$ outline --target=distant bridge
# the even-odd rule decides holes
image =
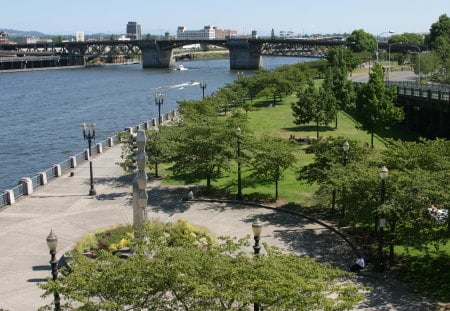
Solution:
[[[19,56],[38,56],[42,57],[59,56],[60,62],[69,65],[84,65],[88,60],[98,57],[125,56],[142,54],[143,68],[167,68],[173,66],[175,62],[173,55],[173,50],[182,46],[194,44],[211,45],[226,48],[230,51],[230,68],[240,70],[261,68],[262,64],[261,59],[262,55],[273,56],[286,56],[312,58],[323,58],[331,48],[338,46],[345,46],[346,42],[338,39],[316,40],[290,39],[248,39],[235,38],[229,39],[180,40],[162,40],[100,41],[21,44],[1,45],[2,52],[13,52]]]

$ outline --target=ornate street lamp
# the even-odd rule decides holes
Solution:
[[[241,161],[240,157],[241,153],[241,130],[239,127],[236,129],[237,141],[237,155],[238,159],[237,163],[238,165],[238,189],[237,198],[238,200],[242,200],[243,198],[242,191],[241,172]]]
[[[253,247],[255,256],[259,256],[261,247],[260,244],[260,238],[262,230],[262,224],[257,218],[252,224],[252,229],[254,237],[255,243]],[[260,306],[258,302],[254,302],[254,311],[258,311],[260,310]]]
[[[386,221],[385,217],[384,219],[384,214],[382,213],[379,218],[378,222],[379,232],[378,250],[379,264],[379,270],[382,271],[384,270],[384,265],[382,257],[382,253],[384,236],[384,229]],[[385,202],[386,181],[389,175],[389,173],[388,169],[384,166],[380,169],[379,174],[381,181],[380,202],[382,206]]]
[[[46,240],[50,253],[51,257],[50,264],[51,264],[52,278],[55,282],[57,280],[58,272],[58,262],[56,258],[56,251],[58,243],[58,241],[57,236],[53,233],[52,229],[50,233],[47,237]],[[60,309],[60,299],[59,294],[55,289],[54,296],[54,309],[55,311],[59,311]]]
[[[93,122],[90,129],[89,130],[85,122],[82,125],[82,129],[84,140],[88,139],[88,155],[90,167],[90,188],[89,195],[91,196],[96,195],[96,191],[94,188],[93,176],[92,155],[91,144],[92,146],[92,140],[95,140],[96,125]]]
[[[202,98],[206,97],[205,96],[205,89],[207,86],[207,81],[205,80],[201,80],[200,83],[200,87],[202,90]]]
[[[155,103],[158,107],[158,124],[160,124],[162,123],[161,116],[161,105],[163,105],[164,101],[164,94],[160,93],[154,95]]]

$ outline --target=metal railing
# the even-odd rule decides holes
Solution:
[[[0,194],[0,210],[5,206],[13,203],[17,199],[27,194],[27,187],[25,182],[21,180],[18,185],[10,189],[12,191],[5,191]],[[49,181],[58,175],[57,166],[59,165],[55,165],[43,172],[31,177],[32,188],[34,189],[44,185],[44,180]],[[73,169],[73,157],[77,165],[88,160],[87,155],[87,150],[85,150],[65,160],[59,164],[61,174],[68,170]],[[100,154],[98,146],[101,146],[102,152],[107,149],[120,142],[120,138],[119,135],[115,135],[105,140],[101,141],[92,147],[92,156]],[[154,118],[153,120],[144,122],[134,127],[135,130],[143,129],[146,130],[156,127],[156,122]],[[174,120],[177,116],[177,111],[175,110],[168,113],[166,113],[164,117],[166,122]],[[10,192],[12,192],[12,199],[10,196]]]
[[[419,84],[414,82],[406,81],[390,81],[386,82],[387,86],[397,86],[397,94],[400,95],[426,98],[431,100],[450,101],[450,85],[440,84]]]

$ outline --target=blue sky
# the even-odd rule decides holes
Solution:
[[[185,26],[189,29],[199,29],[206,25],[212,25],[225,29],[235,29],[240,34],[247,34],[256,29],[260,35],[268,35],[273,27],[277,35],[281,31],[291,31],[297,34],[328,33],[349,33],[356,29],[362,29],[375,35],[389,30],[398,33],[410,32],[417,33],[426,33],[434,22],[443,14],[450,16],[450,0],[307,0],[228,0],[217,1],[195,0],[82,0],[70,1],[42,0],[21,0],[19,5],[17,1],[2,1],[1,9],[0,27],[18,30],[33,30],[51,34],[73,34],[77,31],[83,31],[87,34],[102,32],[119,34],[124,33],[128,21],[135,21],[141,24],[143,33],[161,34],[167,31],[174,35],[178,26]]]

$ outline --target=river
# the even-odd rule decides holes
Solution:
[[[229,59],[214,59],[212,60],[197,60],[182,63],[189,70],[180,71],[169,69],[143,69],[139,64],[129,65],[19,72],[4,72],[0,74],[0,106],[1,110],[0,121],[3,133],[0,143],[0,192],[15,186],[22,177],[32,177],[39,173],[87,148],[87,142],[83,140],[81,124],[95,122],[97,126],[96,140],[101,141],[123,129],[157,117],[158,109],[154,102],[154,93],[163,93],[165,97],[161,112],[171,111],[177,107],[177,101],[191,99],[201,99],[202,91],[198,84],[189,82],[207,80],[205,95],[209,95],[220,87],[235,80],[238,72],[229,70]],[[305,59],[286,57],[263,57],[264,69],[270,70],[284,64],[292,64],[305,61]],[[249,71],[244,74],[253,74]]]

